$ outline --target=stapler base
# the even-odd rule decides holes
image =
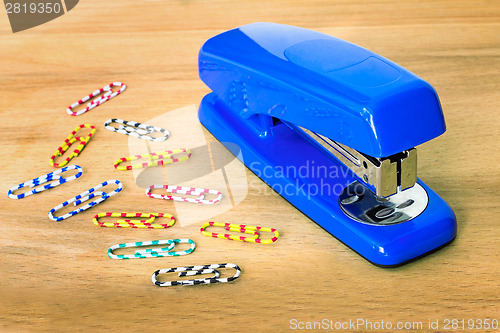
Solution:
[[[203,98],[199,108],[199,119],[206,129],[210,132],[246,165],[252,171],[283,197],[328,232],[373,264],[386,267],[394,267],[416,259],[449,243],[456,237],[456,221],[453,211],[435,192],[418,178],[417,183],[425,192],[428,198],[427,207],[417,216],[401,223],[389,224],[376,224],[364,223],[349,216],[341,206],[341,197],[348,186],[356,182],[354,176],[333,159],[327,156],[282,122],[277,121],[271,129],[264,133],[258,133],[250,121],[241,121],[240,116],[231,111],[213,92]],[[239,147],[239,152],[234,149],[235,145]]]

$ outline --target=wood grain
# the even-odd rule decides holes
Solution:
[[[49,23],[13,35],[5,13],[0,14],[0,150],[1,198],[0,331],[148,331],[265,332],[290,330],[290,320],[307,321],[363,319],[371,321],[423,322],[423,331],[429,331],[428,320],[500,318],[499,307],[500,240],[498,195],[500,186],[500,3],[496,1],[271,1],[110,1],[82,0],[72,11]],[[77,162],[88,172],[79,181],[21,200],[8,200],[6,193],[11,186],[53,170],[47,160],[73,127],[84,121],[99,125],[112,116],[128,120],[149,119],[179,108],[198,103],[209,90],[197,76],[197,52],[205,40],[227,29],[260,20],[302,26],[339,37],[372,50],[404,66],[434,85],[439,94],[447,122],[446,134],[419,147],[419,176],[453,207],[458,221],[458,236],[452,244],[434,254],[397,269],[382,269],[371,265],[319,227],[276,194],[259,195],[268,189],[256,176],[247,170],[248,196],[234,208],[217,216],[215,220],[272,226],[281,231],[281,238],[273,245],[265,246],[211,239],[200,235],[197,224],[163,230],[130,230],[97,228],[90,220],[97,211],[172,209],[174,205],[150,201],[135,185],[133,175],[119,174],[111,166],[114,159],[128,154],[127,138],[101,128]],[[233,283],[194,287],[154,288],[149,275],[158,268],[225,262],[235,262],[244,269],[241,278]],[[199,249],[182,259],[111,260],[105,255],[108,246],[124,241],[192,237]],[[49,208],[103,180],[120,177],[126,189],[104,205],[58,224],[46,217]],[[128,84],[128,91],[77,119],[64,113],[67,105],[115,79]],[[186,129],[195,125],[189,121],[179,121]]]

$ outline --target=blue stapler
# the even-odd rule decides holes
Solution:
[[[456,218],[447,203],[417,177],[417,146],[444,133],[445,123],[438,96],[432,86],[396,63],[359,46],[318,32],[291,26],[269,23],[254,23],[225,32],[206,41],[199,52],[199,76],[212,91],[202,99],[199,110],[199,121],[251,170],[293,205],[335,237],[372,263],[384,267],[398,266],[441,248],[452,241],[456,234]]]

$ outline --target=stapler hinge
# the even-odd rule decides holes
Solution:
[[[414,186],[417,179],[417,151],[415,147],[390,156],[381,158],[377,158],[361,153],[356,150],[332,140],[324,136],[304,128],[299,128],[312,139],[318,143],[359,177],[360,182],[371,185],[372,187],[368,186],[377,196],[384,197],[388,197],[398,193]]]

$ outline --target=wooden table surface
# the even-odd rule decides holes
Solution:
[[[250,1],[105,1],[90,0],[81,2],[67,14],[43,25],[13,34],[4,11],[0,16],[0,148],[1,197],[0,276],[0,331],[112,331],[213,332],[292,331],[294,324],[327,320],[343,323],[360,319],[374,323],[423,322],[422,328],[408,331],[469,331],[444,325],[446,319],[472,319],[500,319],[499,306],[500,241],[498,196],[500,185],[500,3],[496,1]],[[200,223],[178,224],[167,230],[145,230],[102,228],[92,225],[92,218],[98,211],[167,211],[176,214],[174,204],[144,197],[143,189],[136,186],[133,174],[112,169],[114,159],[128,155],[130,138],[104,130],[104,120],[114,117],[133,120],[152,119],[183,107],[194,108],[209,90],[197,76],[197,53],[205,40],[228,29],[258,21],[284,23],[317,30],[366,47],[406,67],[433,85],[439,94],[447,123],[447,133],[419,147],[419,177],[451,204],[458,221],[458,236],[452,244],[416,262],[391,270],[373,266],[319,227],[246,170],[247,197],[234,207],[215,216],[214,220],[276,227],[282,234],[276,243],[268,246],[212,239],[199,234]],[[79,180],[22,200],[12,200],[7,197],[9,187],[54,170],[47,160],[75,125],[86,122],[97,125],[97,134],[76,161],[86,172]],[[243,268],[242,276],[232,283],[189,287],[157,288],[150,283],[151,272],[160,268],[234,261]],[[122,242],[187,237],[195,239],[198,249],[186,257],[111,261],[106,254],[108,246]],[[100,206],[59,223],[47,219],[48,209],[105,179],[121,179],[125,190]],[[69,117],[64,110],[69,104],[112,81],[122,81],[129,86],[123,94],[80,117]],[[200,125],[188,113],[171,126],[187,131]],[[429,328],[429,321],[439,320],[439,330]],[[364,326],[349,331],[373,331]],[[207,132],[203,134],[209,141],[214,139]]]

